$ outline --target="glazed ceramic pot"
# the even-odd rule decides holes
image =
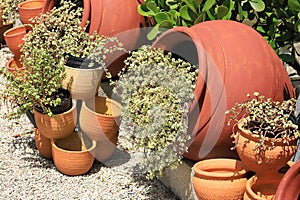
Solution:
[[[97,96],[97,97],[84,101],[83,101],[81,110],[79,120],[80,129],[92,139],[97,141],[97,146],[95,155],[98,161],[102,161],[107,160],[113,153],[115,151],[118,138],[119,125],[121,105],[117,102],[111,99],[104,97]]]
[[[267,98],[271,98],[278,101],[295,97],[295,92],[287,73],[281,61],[274,51],[262,36],[250,27],[244,24],[228,20],[212,20],[197,24],[191,27],[176,27],[166,31],[152,44],[153,48],[160,48],[178,55],[191,63],[199,66],[198,78],[194,92],[195,97],[193,101],[190,105],[189,122],[189,132],[193,138],[187,152],[184,157],[196,161],[211,158],[221,157],[236,158],[237,156],[236,152],[231,150],[232,145],[231,140],[232,126],[226,126],[230,116],[225,115],[225,111],[231,108],[237,102],[242,102],[247,100],[247,93],[252,94],[256,91]]]
[[[65,65],[66,78],[62,81],[62,84],[63,88],[67,89],[71,92],[73,100],[74,99],[79,100],[83,100],[88,99],[92,97],[97,93],[100,86],[101,78],[102,75],[104,70],[100,68],[89,69],[85,69],[70,67]]]
[[[244,166],[241,161],[236,160],[232,159],[220,159],[209,159],[197,162],[193,167],[194,175],[192,178],[192,182],[194,190],[198,199],[208,200],[215,199],[222,199],[233,200],[242,199],[245,190],[247,179],[247,174],[248,170]]]
[[[74,99],[72,102],[72,108],[67,111],[60,114],[55,114],[54,118],[49,116],[49,115],[41,113],[35,109],[34,110],[34,116],[36,123],[37,126],[39,130],[45,137],[50,139],[57,138],[63,138],[68,136],[72,134],[74,131],[76,124],[77,117],[76,102]]]
[[[255,146],[259,141],[258,137],[242,127],[247,119],[243,118],[238,124],[238,134],[236,138],[236,149],[240,158],[246,167],[255,172],[259,178],[266,177],[270,177],[265,179],[274,178],[274,174],[277,174],[278,170],[287,164],[287,163],[292,157],[295,153],[297,149],[297,140],[293,139],[288,144],[283,142],[282,138],[278,138],[273,141],[272,142],[270,137],[265,140],[266,149],[264,153],[258,154],[253,150]],[[275,144],[272,145],[271,142]]]
[[[19,68],[23,67],[20,65],[20,54],[21,56],[20,49],[20,45],[24,44],[23,38],[24,38],[27,33],[27,30],[25,26],[24,25],[20,25],[7,30],[6,32],[5,30],[4,37],[5,41],[9,49],[12,53],[14,56],[15,61],[19,67]]]
[[[74,132],[69,136],[65,138],[57,139],[53,139],[51,142],[52,146],[52,150],[53,160],[56,167],[63,174],[72,176],[85,174],[90,170],[93,164],[94,160],[94,153],[96,146],[96,142],[90,139],[85,135],[80,133]]]
[[[40,154],[41,155],[45,158],[50,159],[52,159],[52,151],[51,140],[47,138],[42,134],[41,134],[37,128],[34,128],[35,139],[35,143],[38,150]]]
[[[22,2],[18,4],[18,9],[20,17],[21,22],[24,24],[34,24],[29,20],[32,18],[39,16],[40,13],[41,15],[45,2],[45,0],[28,0],[23,2]]]

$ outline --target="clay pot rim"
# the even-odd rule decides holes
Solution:
[[[74,99],[72,99],[72,106],[69,110],[59,114],[55,114],[54,117],[55,119],[57,116],[61,116],[67,114],[68,114],[74,111],[76,107],[76,100]],[[41,113],[34,108],[34,114],[37,113],[41,115],[48,115],[46,114]]]
[[[38,10],[43,9],[45,1],[46,0],[27,0],[18,4],[18,9],[29,10]],[[40,6],[30,7],[32,6],[28,7],[25,5],[29,5],[33,3],[39,3],[37,2],[41,2],[41,5]]]
[[[88,100],[82,102],[82,106],[87,110],[93,114],[97,116],[99,116],[109,118],[116,118],[120,117],[120,114],[116,115],[114,115],[115,112],[110,113],[113,115],[107,115],[95,112],[96,111],[91,110],[89,106],[87,105],[86,101],[90,101],[92,99],[88,99]],[[95,98],[95,102],[97,98],[98,99],[105,99],[105,101],[108,101],[112,106],[113,107],[117,108],[119,112],[117,113],[121,113],[121,104],[114,100],[107,97],[97,96]],[[113,108],[112,110],[114,110]]]
[[[10,64],[11,66],[12,62],[15,62],[15,60],[12,56],[12,58],[10,58],[6,64],[6,67],[11,70],[17,70],[15,69],[22,70],[26,68],[24,67],[20,67],[22,68],[16,67],[18,68],[14,67],[10,67]]]
[[[227,178],[229,178],[236,177],[234,178],[246,177],[246,174],[250,171],[246,169],[246,168],[241,161],[233,159],[221,158],[218,158],[214,159],[209,159],[200,161],[195,164],[192,169],[194,170],[195,174],[195,176],[204,177]],[[211,169],[220,170],[228,170],[229,172],[216,173]],[[224,166],[224,162],[229,162],[232,167],[230,166]],[[206,171],[210,169],[212,171]]]
[[[239,120],[237,124],[238,128],[238,133],[246,138],[250,139],[256,142],[260,139],[258,135],[252,133],[248,130],[243,127],[242,127],[245,122],[250,118],[248,117],[247,117]],[[266,145],[272,145],[271,142],[276,143],[273,145],[277,146],[276,145],[284,144],[283,142],[283,138],[275,138],[265,137],[265,139],[264,141]],[[296,146],[297,140],[299,138],[295,138],[295,136],[292,136],[290,139],[289,143],[285,146],[290,146],[291,143],[295,143]]]
[[[55,142],[56,141],[61,139],[65,139],[63,138],[58,138],[56,139],[51,139],[51,146],[57,149],[58,150],[59,150],[66,153],[79,154],[83,153],[90,152],[96,149],[96,144],[98,143],[94,140],[90,138],[88,139],[91,140],[92,144],[90,148],[86,149],[87,150],[74,151],[63,149],[57,146]],[[73,134],[75,133],[74,131]]]
[[[65,68],[67,68],[74,71],[80,71],[78,72],[83,71],[96,71],[100,70],[101,71],[105,71],[101,68],[103,67],[93,68],[88,69],[84,68],[78,68],[72,67],[65,65],[64,64]]]
[[[27,33],[27,29],[25,25],[20,25],[18,26],[17,26],[7,30],[8,31],[5,31],[3,35],[5,36],[3,37],[14,37],[21,34],[20,33],[18,30],[25,30],[21,32],[24,33],[25,31],[25,35]]]

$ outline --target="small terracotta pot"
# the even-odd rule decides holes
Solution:
[[[281,138],[275,139],[273,147],[271,143],[271,139],[266,139],[265,141],[266,149],[264,153],[257,155],[255,151],[253,150],[255,146],[259,141],[258,137],[242,127],[242,125],[246,119],[241,119],[238,125],[238,135],[236,138],[236,149],[238,154],[244,165],[248,167],[251,170],[257,173],[256,176],[268,176],[268,174],[276,174],[280,168],[286,165],[286,164],[292,157],[295,153],[297,149],[297,141],[298,140],[294,139],[288,143],[284,143]]]
[[[98,161],[102,162],[108,160],[112,155],[115,152],[118,139],[118,134],[116,134],[111,137],[113,138],[104,138],[97,142],[95,153],[95,157]]]
[[[75,68],[67,66],[65,66],[66,77],[62,82],[62,84],[63,88],[67,89],[71,92],[72,96],[72,98],[77,100],[81,99],[84,100],[93,97],[97,93],[100,86],[101,79],[102,73],[103,75],[103,70],[99,68],[91,69],[85,69]]]
[[[118,124],[120,119],[121,105],[117,102],[111,99],[103,97],[97,96],[97,97],[84,101],[83,101],[80,115],[79,120],[81,130],[91,138],[97,141],[102,141],[106,139],[104,138],[110,139],[114,137],[118,132],[119,128]]]
[[[14,75],[14,77],[21,75],[21,77],[24,73],[25,67],[21,66],[23,67],[19,67],[19,65],[17,65],[17,63],[14,58],[12,58],[6,63],[6,67],[8,71]]]
[[[35,24],[31,22],[30,19],[40,15],[38,14],[42,13],[42,12],[44,5],[45,1],[43,0],[29,0],[22,2],[18,4],[18,10],[20,15],[20,19],[23,24]]]
[[[35,139],[35,143],[38,150],[40,154],[44,157],[48,159],[52,159],[52,151],[51,140],[47,138],[42,134],[41,134],[37,128],[34,128]]]
[[[9,49],[13,54],[16,61],[19,61],[20,57],[20,45],[24,44],[23,38],[24,38],[27,33],[27,30],[25,26],[24,25],[20,25],[7,30],[7,31],[4,32],[4,38]],[[19,67],[21,67],[20,65]]]
[[[226,200],[242,199],[245,190],[247,179],[247,174],[248,170],[244,166],[241,161],[236,160],[232,159],[220,159],[210,159],[197,162],[192,168],[194,172],[194,176],[192,176],[192,182],[194,190],[196,194],[199,199],[228,199]]]
[[[280,181],[280,179],[272,179],[272,177],[271,177],[268,179],[261,179],[256,176],[253,176],[247,181],[246,186],[246,190],[244,194],[244,200],[263,200],[267,199],[268,200],[272,200],[275,198],[274,196],[276,192],[276,190]]]
[[[78,133],[74,132],[69,136],[65,138],[51,140],[53,160],[56,167],[61,173],[72,176],[84,174],[90,170],[93,164],[94,160],[94,153],[96,146],[96,142],[90,139],[86,135],[82,135]]]
[[[69,110],[61,114],[55,114],[54,118],[49,116],[50,115],[44,114],[39,112],[34,109],[34,116],[36,123],[37,126],[39,130],[45,137],[50,139],[57,138],[63,138],[68,136],[72,134],[75,128],[76,124],[77,115],[76,106],[76,102],[74,99],[72,102],[72,108]]]

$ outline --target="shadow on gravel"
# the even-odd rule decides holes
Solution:
[[[26,161],[26,165],[24,162],[24,166],[30,166],[28,167],[39,168],[44,168],[48,169],[51,168],[55,168],[53,161],[45,158],[40,155],[36,147],[35,142],[33,131],[32,133],[24,136],[17,137],[12,139],[11,143],[8,143],[10,152],[16,154],[20,156],[20,159]]]

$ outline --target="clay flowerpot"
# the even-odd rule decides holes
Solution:
[[[47,138],[42,134],[41,134],[37,128],[34,128],[35,139],[35,143],[38,150],[40,154],[44,157],[48,159],[52,159],[52,151],[51,140]]]
[[[56,167],[61,173],[72,176],[84,174],[90,170],[93,164],[94,160],[94,151],[96,147],[96,142],[90,139],[85,135],[75,132],[69,136],[65,138],[57,139],[53,139],[51,142],[52,146],[52,150],[53,160]]]
[[[62,86],[70,91],[72,95],[72,98],[77,100],[82,99],[82,100],[90,98],[94,96],[98,91],[100,85],[101,77],[103,73],[103,69],[99,68],[89,69],[74,68],[74,67],[65,66],[66,77],[62,82]]]
[[[298,161],[292,165],[284,175],[281,180],[277,188],[275,196],[275,200],[287,200],[285,199],[294,200],[299,200],[300,198],[300,161]]]
[[[278,186],[280,180],[278,179],[271,179],[273,178],[263,180],[258,178],[257,176],[253,176],[247,181],[246,186],[246,190],[244,194],[244,200],[263,200],[267,199],[268,200],[272,200],[274,199],[274,195]]]
[[[271,143],[271,138],[268,138],[264,141],[266,146],[266,150],[262,153],[258,154],[253,150],[255,146],[259,141],[258,136],[253,134],[247,130],[242,127],[243,124],[246,119],[242,118],[238,124],[238,135],[236,138],[236,149],[240,158],[246,167],[247,166],[250,170],[254,171],[259,178],[264,179],[263,177],[266,177],[266,179],[274,179],[274,175],[276,175],[279,169],[286,165],[286,164],[293,156],[297,149],[297,140],[293,140],[285,144],[282,139],[278,138],[275,140],[273,146]]]
[[[199,66],[199,71],[198,78],[194,92],[195,97],[193,101],[190,105],[189,122],[189,132],[193,138],[188,150],[184,157],[196,161],[209,158],[224,157],[232,158],[237,157],[237,153],[229,149],[232,147],[231,139],[232,126],[226,126],[230,116],[225,115],[225,111],[231,108],[237,102],[243,102],[247,100],[247,93],[252,94],[256,91],[267,98],[271,98],[278,102],[295,96],[294,89],[286,71],[281,61],[274,51],[262,36],[250,27],[244,24],[228,20],[212,20],[197,24],[191,27],[176,27],[166,31],[152,44],[153,48],[160,48],[178,55],[191,63]]]
[[[67,111],[60,114],[55,114],[54,118],[49,116],[49,115],[41,113],[35,109],[34,110],[34,116],[36,123],[37,126],[39,130],[45,137],[50,139],[57,138],[63,138],[68,136],[72,134],[75,128],[76,124],[77,115],[76,106],[76,102],[74,99],[72,102],[72,108]]]
[[[23,2],[22,2],[18,4],[18,9],[20,17],[21,22],[24,24],[34,24],[29,20],[32,18],[39,16],[40,12],[41,14],[44,6],[45,1],[43,0],[28,0]]]
[[[83,133],[87,134],[89,137],[97,142],[96,158],[102,161],[106,160],[112,155],[115,149],[117,141],[119,127],[118,125],[120,117],[120,113],[121,105],[117,102],[111,99],[103,97],[97,97],[83,102],[80,114],[79,121],[80,127]]]
[[[193,167],[194,176],[192,176],[192,182],[194,190],[196,194],[199,199],[208,199],[206,200],[215,199],[222,199],[233,200],[242,199],[245,190],[247,179],[247,171],[241,161],[236,160],[232,159],[224,159],[220,158],[218,159],[210,159],[197,162]]]
[[[24,44],[24,43],[23,39],[27,33],[27,30],[25,26],[24,25],[20,25],[7,30],[6,32],[5,30],[4,37],[5,41],[9,49],[12,53],[14,55],[15,61],[20,68],[21,66],[19,61],[20,57],[20,45]]]
[[[22,75],[21,76],[24,74],[25,67],[21,66],[23,67],[19,67],[16,63],[15,59],[13,58],[12,58],[6,63],[6,67],[8,71],[14,75],[14,77]]]

